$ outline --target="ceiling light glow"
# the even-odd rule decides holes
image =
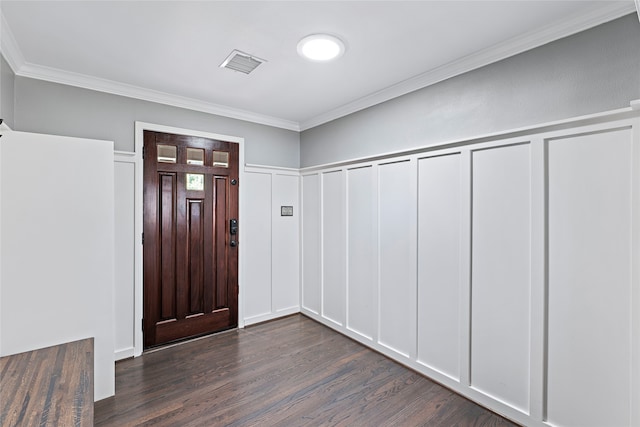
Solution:
[[[314,34],[304,38],[298,43],[297,50],[300,55],[306,59],[322,62],[328,61],[339,58],[344,53],[345,47],[343,42],[336,37],[324,34]]]

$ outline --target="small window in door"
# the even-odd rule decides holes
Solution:
[[[162,145],[158,144],[157,147],[157,161],[160,163],[176,163],[177,159],[177,147],[168,145]]]
[[[229,152],[215,151],[213,153],[213,166],[216,167],[221,167],[228,168],[229,166]]]
[[[204,174],[194,174],[186,173],[186,190],[199,191],[204,191]]]
[[[203,149],[193,148],[187,148],[187,164],[194,165],[204,165],[204,151]]]

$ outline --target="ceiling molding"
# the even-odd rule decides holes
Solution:
[[[171,94],[68,71],[27,63],[0,9],[0,46],[1,52],[14,72],[18,76],[53,82],[192,110],[294,131],[303,131],[439,82],[509,57],[637,11],[640,12],[640,0],[620,4],[613,3],[566,21],[549,25],[545,28],[509,40],[419,75],[312,118],[301,123],[186,97]]]
[[[501,60],[588,29],[634,12],[635,8],[632,2],[621,4],[610,4],[586,14],[579,15],[570,20],[552,24],[539,30],[511,39],[444,65],[379,91],[300,123],[301,132],[320,125],[392,99]],[[640,0],[635,0],[637,5]]]
[[[300,128],[297,122],[230,107],[135,86],[96,77],[28,63],[25,59],[15,40],[9,26],[0,9],[0,22],[1,52],[14,72],[18,76],[30,78],[73,86],[126,97],[197,111],[250,122],[299,132]]]
[[[0,49],[5,59],[14,72],[15,73],[25,64],[25,60],[6,21],[0,9]]]
[[[26,63],[15,74],[19,76],[68,85],[97,91],[182,108],[270,126],[299,132],[299,124],[296,122],[252,112],[190,98],[144,88],[90,76],[32,64]]]
[[[640,0],[635,0],[636,9],[638,16],[639,20],[640,18]]]

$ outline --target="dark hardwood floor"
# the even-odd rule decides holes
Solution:
[[[302,315],[294,316],[204,338],[146,354],[138,358],[118,362],[116,366],[116,396],[95,403],[95,426],[153,425],[158,426],[452,426],[516,426],[510,422],[414,372]]]

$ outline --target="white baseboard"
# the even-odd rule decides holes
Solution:
[[[244,320],[246,326],[272,320],[283,317],[300,312],[300,306],[291,307],[279,310],[275,312],[249,317]]]
[[[115,351],[115,361],[117,361],[132,357],[134,357],[134,347],[131,347],[122,349]]]

